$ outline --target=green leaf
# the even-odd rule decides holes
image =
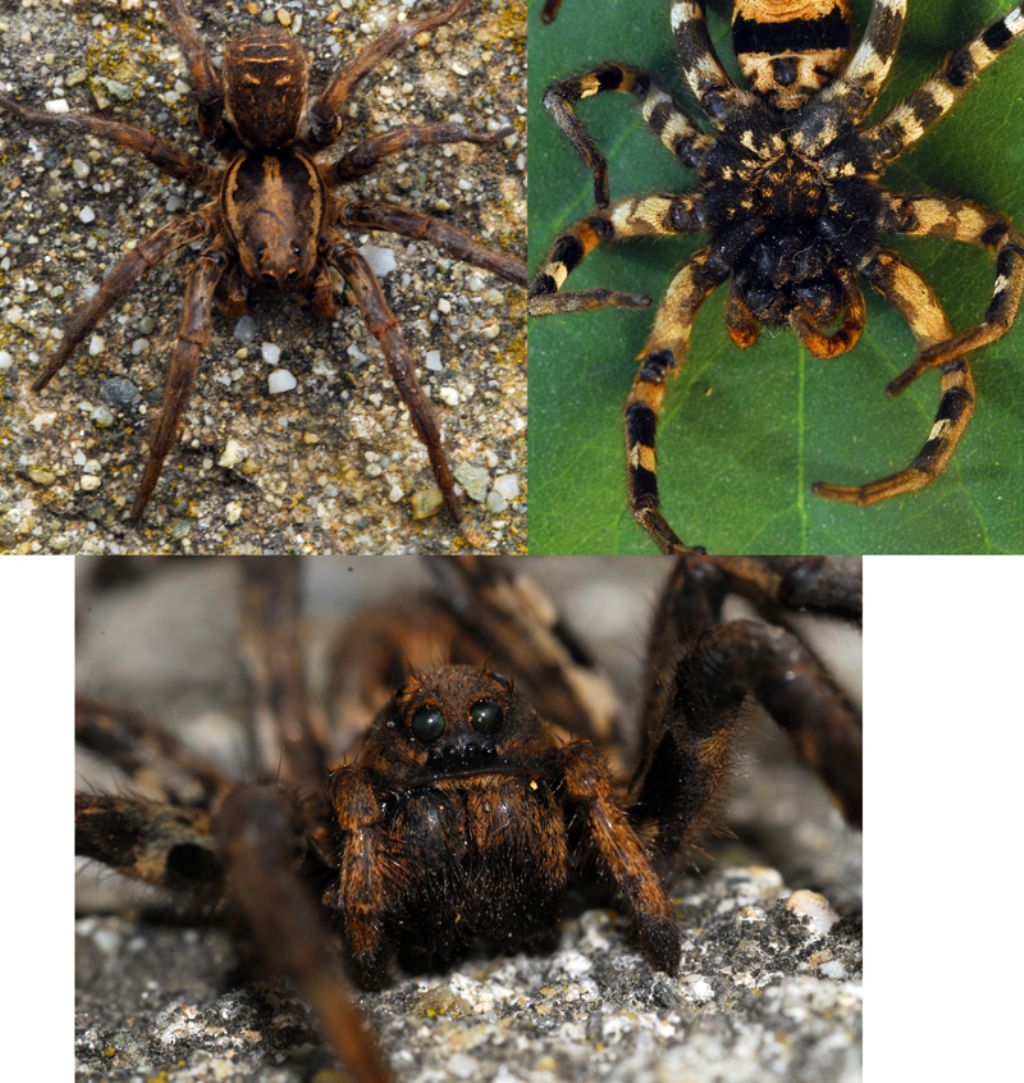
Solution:
[[[824,501],[809,492],[815,480],[858,485],[908,465],[927,438],[938,401],[938,375],[931,373],[894,401],[883,387],[914,358],[913,337],[895,309],[873,294],[868,299],[868,326],[856,349],[832,361],[811,357],[788,330],[764,333],[754,349],[734,348],[724,329],[724,286],[700,311],[682,376],[670,385],[658,433],[659,480],[666,516],[685,540],[721,553],[1024,552],[1024,444],[1024,327],[975,355],[977,410],[945,474],[923,491],[867,508]],[[530,550],[535,553],[653,552],[655,548],[627,511],[621,410],[653,312],[608,309],[530,321]],[[592,207],[592,179],[540,104],[546,85],[607,59],[626,62],[656,72],[684,104],[693,107],[678,74],[665,0],[612,4],[568,0],[554,25],[541,26],[538,1],[530,9],[530,265],[535,271],[559,231]],[[987,70],[963,102],[888,172],[883,183],[891,191],[962,197],[1024,220],[1024,46],[1019,44]],[[611,199],[664,190],[692,191],[696,180],[662,148],[628,95],[602,94],[581,104],[580,113],[609,159]],[[931,0],[911,6],[894,72],[873,118],[878,118],[934,71],[945,56],[1012,7],[1006,0]],[[906,239],[892,243],[932,284],[957,329],[982,319],[996,278],[993,262],[981,249],[951,242]],[[646,293],[657,301],[701,239],[644,239],[596,251],[571,277],[569,289],[597,285]],[[708,21],[719,53],[733,72],[725,3],[712,3]],[[866,23],[870,0],[854,0],[855,41]]]

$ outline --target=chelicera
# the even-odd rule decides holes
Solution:
[[[160,0],[167,25],[183,50],[192,83],[201,137],[219,154],[223,164],[210,165],[138,127],[85,114],[56,115],[29,109],[0,93],[0,108],[24,124],[87,134],[138,152],[165,173],[202,191],[209,202],[151,232],[109,272],[98,292],[68,317],[61,342],[31,385],[40,392],[71,357],[76,348],[142,275],[180,248],[197,243],[203,246],[188,275],[183,316],[141,482],[130,514],[134,523],[140,521],[160,476],[194,386],[201,355],[211,336],[213,308],[234,319],[245,313],[250,292],[295,293],[311,297],[314,314],[326,320],[335,314],[338,285],[342,281],[384,354],[390,372],[418,436],[427,449],[433,475],[452,521],[461,522],[459,503],[434,412],[415,376],[414,362],[376,275],[345,234],[349,231],[382,230],[428,242],[450,256],[486,269],[509,281],[525,283],[525,266],[513,256],[491,249],[438,217],[382,200],[350,198],[343,188],[371,171],[384,158],[415,147],[463,142],[490,145],[510,135],[510,129],[478,134],[461,123],[436,123],[402,127],[362,140],[330,161],[325,156],[343,136],[343,115],[352,92],[363,77],[417,35],[440,27],[463,13],[473,0],[459,0],[441,11],[390,27],[335,73],[319,93],[310,94],[307,57],[299,41],[281,27],[252,29],[226,43],[222,67],[216,69],[183,0]]]
[[[900,311],[914,335],[920,356],[885,389],[893,396],[933,369],[939,377],[939,402],[928,436],[908,467],[858,486],[817,482],[811,491],[827,499],[865,506],[922,489],[944,471],[973,414],[975,399],[969,353],[1006,335],[1016,317],[1024,287],[1024,240],[1006,216],[957,198],[892,193],[879,184],[884,171],[947,114],[986,70],[1024,31],[1024,6],[1019,4],[956,51],[934,75],[877,122],[866,122],[894,63],[908,0],[874,0],[862,42],[852,50],[850,0],[734,0],[731,41],[748,87],[736,85],[712,49],[700,0],[676,0],[671,6],[671,26],[682,75],[710,130],[697,125],[653,75],[627,64],[608,62],[549,86],[544,103],[594,176],[595,209],[557,238],[529,288],[531,315],[563,314],[612,305],[643,309],[651,299],[636,292],[596,289],[562,292],[568,277],[596,247],[642,237],[707,236],[707,242],[674,275],[643,346],[624,410],[629,508],[661,550],[678,553],[689,548],[662,512],[654,441],[669,379],[682,371],[698,311],[717,288],[730,280],[725,317],[729,336],[739,349],[754,347],[762,328],[788,327],[813,357],[835,358],[854,348],[865,326],[864,281]],[[701,180],[699,191],[642,195],[610,202],[606,160],[575,112],[582,101],[605,92],[629,93],[666,150]],[[928,282],[884,242],[886,237],[933,237],[979,246],[994,259],[996,273],[989,306],[977,324],[956,333]],[[559,4],[549,2],[543,11],[550,20]]]

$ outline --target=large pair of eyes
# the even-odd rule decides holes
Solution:
[[[446,728],[446,721],[443,714],[438,708],[431,706],[423,706],[412,716],[411,726],[414,736],[423,743],[431,743],[439,738]],[[470,720],[475,730],[483,735],[492,735],[500,730],[504,721],[504,712],[499,703],[492,699],[480,699],[470,708]]]
[[[300,258],[303,254],[303,248],[297,244],[293,242],[291,246],[291,253],[295,256]],[[260,244],[256,250],[256,254],[257,258],[262,260],[266,253],[267,249],[267,244]]]

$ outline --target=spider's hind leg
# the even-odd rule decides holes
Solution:
[[[938,410],[928,439],[910,466],[876,481],[858,486],[843,486],[820,482],[812,486],[812,492],[824,498],[866,505],[925,487],[939,475],[946,466],[970,419],[974,406],[974,384],[968,360],[964,355],[941,364],[941,395]],[[952,327],[935,294],[921,276],[893,252],[882,250],[863,272],[875,288],[898,308],[911,327],[919,348],[948,341],[953,335]]]
[[[975,326],[931,345],[899,376],[888,385],[887,394],[898,394],[923,373],[997,340],[1007,333],[1016,317],[1024,290],[1024,237],[1003,217],[962,200],[927,196],[906,198],[885,195],[879,228],[911,237],[934,236],[982,246],[995,258],[997,276],[991,301],[983,320]]]
[[[219,73],[213,65],[206,48],[187,9],[185,0],[160,0],[170,30],[181,46],[188,69],[196,101],[197,115],[200,131],[204,138],[220,150],[236,143],[224,123],[224,94]]]

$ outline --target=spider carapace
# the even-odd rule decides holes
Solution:
[[[710,43],[701,2],[678,0],[671,5],[671,23],[684,79],[714,131],[698,129],[653,75],[625,64],[609,62],[549,87],[544,103],[594,175],[596,209],[561,234],[530,287],[530,312],[538,316],[615,305],[644,308],[651,301],[644,295],[599,289],[559,293],[574,267],[597,246],[639,236],[707,235],[708,241],[672,279],[641,353],[625,409],[629,502],[638,521],[665,552],[687,549],[661,510],[656,476],[655,435],[668,375],[680,372],[697,311],[715,288],[732,276],[725,317],[731,338],[741,349],[754,346],[761,326],[788,325],[813,356],[836,357],[855,346],[866,322],[862,278],[900,311],[914,333],[920,356],[886,388],[895,395],[928,369],[939,369],[941,397],[929,438],[908,468],[858,487],[817,482],[812,489],[818,496],[865,505],[924,487],[942,473],[975,407],[968,353],[1006,334],[1016,315],[1024,285],[1024,240],[1005,217],[960,199],[891,194],[877,183],[885,168],[946,114],[982,72],[1024,31],[1024,5],[1019,5],[953,54],[937,73],[883,118],[867,127],[861,124],[878,97],[894,59],[907,7],[907,0],[875,0],[862,42],[851,54],[850,0],[735,0],[732,21],[732,42],[749,89],[737,86],[721,66]],[[695,193],[643,195],[609,203],[606,160],[575,114],[579,101],[607,90],[633,94],[645,119],[669,152],[696,172],[703,186]],[[939,237],[983,246],[997,261],[992,301],[981,323],[957,335],[930,287],[908,263],[881,243],[883,234]]]
[[[219,153],[221,165],[211,166],[140,128],[86,114],[56,115],[26,108],[0,93],[0,108],[28,126],[48,126],[89,135],[136,151],[170,176],[202,191],[209,202],[150,233],[110,271],[98,292],[69,316],[61,343],[32,385],[39,392],[68,361],[74,350],[142,275],[184,246],[200,241],[204,245],[189,275],[181,325],[132,518],[138,523],[157,483],[193,389],[202,352],[211,337],[213,306],[232,319],[244,315],[250,290],[302,292],[311,295],[314,314],[325,319],[334,316],[339,279],[345,281],[369,331],[377,339],[419,439],[427,449],[433,475],[453,522],[462,520],[452,477],[432,405],[415,377],[414,362],[374,272],[358,250],[344,238],[345,230],[381,230],[424,240],[449,255],[525,285],[526,269],[514,256],[492,250],[439,218],[386,201],[349,198],[337,190],[372,171],[380,160],[416,147],[458,143],[493,144],[512,133],[508,128],[477,134],[461,123],[447,122],[404,126],[359,141],[331,161],[323,157],[342,137],[343,115],[355,86],[384,60],[419,35],[446,24],[464,12],[473,0],[456,0],[445,9],[389,27],[336,72],[319,94],[310,95],[307,55],[299,41],[281,28],[253,28],[226,42],[222,67],[216,69],[183,0],[160,0],[167,27],[181,46],[192,82],[200,135]]]

